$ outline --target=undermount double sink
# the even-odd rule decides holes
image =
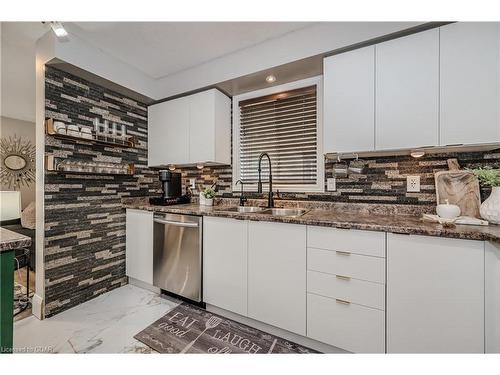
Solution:
[[[235,212],[242,213],[255,213],[269,215],[273,216],[277,216],[298,217],[304,215],[308,210],[304,209],[294,208],[269,208],[250,206],[238,206],[236,207],[222,208],[221,211]]]

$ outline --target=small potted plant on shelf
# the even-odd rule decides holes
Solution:
[[[483,186],[490,186],[492,190],[490,196],[481,204],[480,211],[481,217],[491,223],[500,224],[500,169],[495,169],[491,167],[485,167],[471,170],[476,175]]]
[[[213,206],[213,199],[215,196],[215,191],[211,188],[207,188],[202,192],[200,194],[200,204],[202,205],[209,206]]]

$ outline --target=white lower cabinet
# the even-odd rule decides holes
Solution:
[[[486,353],[500,353],[500,244],[487,242],[485,250],[485,318],[485,349]]]
[[[247,316],[247,235],[248,221],[213,217],[204,217],[203,224],[203,298],[206,303],[243,315]]]
[[[249,225],[248,242],[248,316],[259,321],[302,335],[306,335],[306,227],[302,225],[250,221]]]
[[[307,337],[356,353],[385,353],[385,233],[317,227],[308,227],[307,246],[307,267],[308,271],[307,290]]]
[[[268,324],[354,353],[463,353],[500,352],[500,245],[468,240],[330,228],[292,224],[204,217],[204,299],[207,303]],[[152,247],[147,238],[152,231],[152,213],[127,210],[127,274],[144,281],[150,280],[150,261],[146,250]]]
[[[153,285],[153,212],[141,210],[127,209],[126,212],[126,275],[135,279]]]
[[[484,351],[484,242],[413,235],[402,235],[387,233],[387,352],[392,353],[480,353]]]

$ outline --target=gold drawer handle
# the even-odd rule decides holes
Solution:
[[[352,254],[350,252],[340,251],[336,251],[336,254],[339,255],[348,256]]]
[[[350,281],[351,279],[351,277],[340,275],[336,275],[336,278],[341,280]]]
[[[346,305],[350,305],[350,302],[345,300],[340,299],[336,299],[336,302],[342,304]]]

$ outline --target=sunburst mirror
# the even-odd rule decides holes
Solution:
[[[15,135],[12,137],[2,137],[0,141],[0,157],[1,161],[0,168],[0,180],[1,184],[10,188],[18,188],[31,185],[35,180],[35,146],[28,140]]]

